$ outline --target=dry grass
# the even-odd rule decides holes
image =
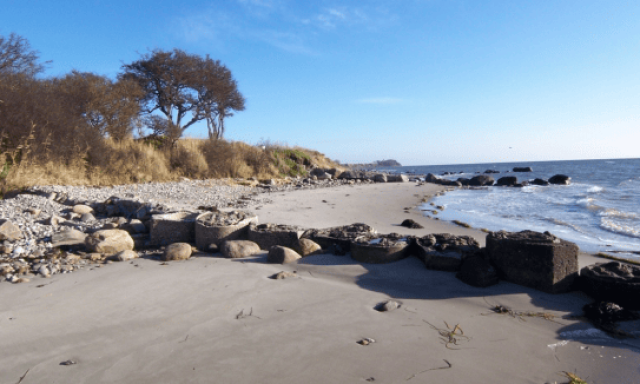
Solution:
[[[106,138],[98,146],[84,150],[71,160],[63,160],[59,157],[42,155],[37,158],[27,158],[18,163],[13,161],[7,164],[0,175],[0,181],[3,192],[35,185],[114,185],[147,182],[175,181],[182,177],[194,179],[250,178],[263,179],[278,178],[286,176],[306,176],[310,168],[315,167],[345,169],[318,152],[297,147],[291,148],[281,144],[271,145],[264,149],[241,142],[230,142],[222,140],[212,141],[201,139],[186,138],[178,141],[172,149],[160,142],[130,140],[114,141]],[[5,151],[1,154],[5,158],[13,155]],[[55,153],[56,149],[54,143],[50,152]]]

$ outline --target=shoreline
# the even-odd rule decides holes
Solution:
[[[617,340],[596,332],[592,325],[574,318],[591,299],[579,291],[553,295],[503,281],[489,288],[473,288],[456,279],[454,273],[429,270],[414,257],[388,264],[363,264],[349,257],[321,254],[283,265],[267,263],[265,250],[250,259],[224,259],[218,254],[195,253],[190,260],[165,263],[149,258],[106,265],[20,284],[0,284],[0,337],[5,347],[0,352],[0,382],[14,383],[29,370],[23,382],[128,383],[215,382],[254,383],[283,383],[368,382],[447,382],[537,383],[563,381],[562,371],[574,373],[590,382],[633,382],[640,362],[640,343],[637,339]],[[416,208],[424,196],[439,193],[447,188],[431,184],[383,183],[272,193],[258,205],[243,209],[257,213],[260,222],[320,228],[364,222],[382,233],[395,232],[420,236],[431,232],[473,236],[484,244],[485,232],[427,218]],[[491,306],[500,304],[521,311],[548,313],[553,318],[519,318],[491,312]],[[459,324],[465,335],[450,346],[441,338],[448,326]],[[398,310],[383,314],[373,309],[377,304],[391,298],[403,303]],[[297,271],[295,279],[273,280],[267,277],[280,271]],[[423,225],[424,229],[409,229],[398,225],[408,217]],[[599,259],[580,254],[580,267]],[[365,337],[376,342],[365,346],[356,343]],[[60,365],[70,359],[77,364]]]

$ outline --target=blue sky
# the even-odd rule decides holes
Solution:
[[[343,162],[366,162],[394,157],[404,165],[640,157],[640,1],[486,1],[474,0],[298,1],[289,0],[155,1],[55,1],[3,0],[0,16],[0,35],[14,32],[28,39],[44,60],[54,61],[45,75],[58,76],[75,69],[116,77],[122,64],[134,61],[151,49],[179,49],[220,60],[232,71],[247,102],[247,109],[226,120],[227,138],[255,144],[262,139],[315,149]],[[203,124],[186,131],[191,136],[204,137],[207,129]]]

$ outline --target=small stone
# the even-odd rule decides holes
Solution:
[[[364,338],[356,342],[359,344],[365,346],[369,345],[376,342],[375,341],[375,340],[371,338]]]
[[[93,212],[93,208],[90,208],[92,207],[86,205],[78,204],[79,205],[75,205],[72,209],[72,213],[73,212],[80,215]]]
[[[77,361],[73,360],[69,359],[71,360],[67,360],[60,363],[60,365],[68,366],[69,365],[73,365],[77,364]]]
[[[96,219],[92,213],[83,213],[79,219],[81,222],[86,223],[91,222],[96,220]]]
[[[424,228],[422,225],[411,219],[405,219],[401,224],[401,226],[413,229],[420,229]]]
[[[271,276],[272,279],[276,279],[276,280],[289,278],[294,277],[298,276],[297,275],[295,271],[292,272],[288,271],[281,271]]]
[[[68,229],[68,230],[57,232],[52,235],[51,239],[53,247],[58,247],[66,245],[75,245],[84,244],[87,236],[86,234],[82,232],[75,229]]]
[[[395,310],[401,307],[401,303],[395,300],[389,300],[378,304],[374,309],[375,309],[380,312],[387,312]]]
[[[32,208],[28,208],[26,211],[33,216],[36,217],[41,213],[41,211],[40,209]]]
[[[65,219],[54,214],[46,221],[46,224],[52,226],[57,226],[63,223],[64,223]]]
[[[185,260],[190,258],[192,252],[192,248],[190,244],[186,243],[175,243],[168,245],[165,249],[162,259],[166,261],[175,260]]]

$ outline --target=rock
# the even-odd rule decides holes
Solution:
[[[513,168],[513,172],[533,172],[533,169],[529,166],[525,167],[515,167]]]
[[[185,260],[190,258],[192,252],[192,248],[190,244],[186,243],[178,242],[179,243],[174,243],[167,246],[166,247],[163,255],[162,260],[166,261],[177,260]]]
[[[272,246],[269,250],[267,261],[270,263],[285,264],[294,262],[301,258],[299,254],[293,250],[289,248],[281,246]]]
[[[415,229],[420,229],[424,228],[423,226],[412,219],[405,219],[401,224],[401,226],[408,228]]]
[[[50,217],[50,218],[46,220],[46,224],[54,227],[59,225],[65,222],[65,219],[62,218],[54,214]]]
[[[73,205],[72,212],[81,215],[87,213],[92,213],[94,209],[89,206],[81,204],[79,204],[74,206]]]
[[[378,182],[385,183],[388,181],[387,176],[386,174],[380,173],[376,173],[373,178],[374,182]]]
[[[441,184],[441,183],[443,179],[442,179],[431,173],[428,173],[425,178],[425,182],[437,184]]]
[[[292,272],[288,271],[282,271],[280,272],[275,274],[270,277],[272,279],[277,279],[275,280],[281,279],[285,279],[293,277],[297,277],[297,275],[295,271]]]
[[[545,180],[540,178],[536,178],[530,183],[533,185],[543,186],[547,186],[550,184],[549,182]]]
[[[41,265],[38,269],[37,271],[42,277],[47,278],[51,276],[51,270],[45,265]]]
[[[501,232],[492,232],[487,236],[486,247],[488,258],[491,263],[497,270],[500,277],[513,283],[523,285],[549,293],[560,293],[572,290],[578,274],[578,247],[573,243],[557,238],[548,232],[542,233],[530,231],[514,232]]]
[[[333,227],[319,230],[313,229],[305,231],[302,237],[307,238],[315,242],[323,248],[321,249],[327,249],[335,245],[339,247],[343,252],[347,252],[350,250],[351,240],[352,240],[358,237],[372,237],[377,231],[372,227],[362,223],[355,223],[345,226]]]
[[[261,249],[269,249],[275,245],[279,245],[291,248],[295,248],[297,245],[299,240],[304,233],[304,229],[300,227],[296,226],[269,224],[262,224],[258,225],[252,224],[248,227],[247,234],[247,238],[252,241],[258,244]]]
[[[104,253],[109,254],[117,253],[126,250],[133,250],[134,246],[134,241],[128,232],[118,229],[109,229],[107,230],[100,230],[88,236],[85,241],[85,245],[90,252]]]
[[[485,175],[479,175],[470,179],[469,184],[469,186],[490,186],[494,184],[494,180],[492,177]]]
[[[497,183],[494,185],[499,186],[515,186],[517,183],[517,177],[511,176],[505,176],[507,177],[502,177],[498,179]]]
[[[465,178],[458,178],[457,180],[461,185],[462,186],[469,186],[470,180],[471,179]]]
[[[456,275],[457,278],[465,283],[475,287],[481,287],[483,288],[497,284],[499,280],[496,270],[490,263],[481,257],[477,256],[472,256],[463,260],[459,271]]]
[[[128,222],[120,226],[121,229],[126,231],[130,233],[131,234],[139,234],[148,232],[146,227],[142,221],[138,219],[130,219]]]
[[[568,176],[560,174],[558,174],[553,176],[547,181],[551,184],[558,185],[569,185],[570,183],[571,178]]]
[[[229,240],[223,242],[221,246],[221,252],[225,257],[230,258],[244,258],[252,256],[259,252],[260,252],[260,246],[253,241],[245,240]]]
[[[292,248],[303,257],[312,255],[322,253],[322,249],[320,245],[309,239],[303,238],[298,240],[297,244]]]
[[[198,214],[190,212],[177,212],[167,214],[153,215],[151,219],[150,228],[150,242],[155,245],[165,245],[178,242],[193,242],[195,238],[195,222]]]
[[[88,235],[78,230],[72,229],[66,229],[68,230],[53,233],[51,239],[52,247],[69,246],[84,244]]]
[[[495,170],[487,169],[489,170],[485,170],[484,173],[485,174],[495,174],[500,173],[499,171]]]
[[[129,250],[125,250],[120,252],[119,252],[112,256],[107,259],[109,260],[118,261],[123,262],[121,261],[126,261],[138,258],[140,256],[135,251]]]
[[[367,237],[353,240],[350,247],[351,256],[354,260],[365,263],[369,263],[378,264],[394,262],[405,258],[409,256],[409,244],[407,240],[396,234],[389,234],[384,237],[380,237],[375,239],[371,239]]]
[[[640,275],[640,267],[625,263],[614,261],[615,262],[600,263],[582,268],[580,272],[580,289],[596,300],[615,303],[632,310],[640,310]]]
[[[23,234],[19,227],[7,219],[0,219],[0,240],[5,240],[14,241],[23,238]]]
[[[96,219],[92,213],[83,213],[78,220],[84,223],[88,223],[96,220]]]
[[[25,211],[35,217],[39,216],[42,211],[40,209],[34,208],[29,208]]]
[[[600,301],[584,305],[583,311],[586,318],[592,321],[595,325],[604,326],[607,328],[615,327],[616,323],[622,321],[640,320],[640,315],[611,302]]]
[[[389,174],[387,177],[387,181],[390,182],[408,182],[409,180],[408,176],[404,174]]]
[[[212,243],[214,243],[219,246],[226,240],[246,239],[248,229],[250,224],[258,224],[258,217],[251,213],[240,211],[232,212],[206,212],[197,216],[195,222],[195,240],[197,248],[202,251],[207,251]]]
[[[476,254],[479,250],[479,243],[473,238],[469,236],[457,236],[447,233],[442,234],[431,234],[420,238],[416,238],[412,240],[410,252],[415,255],[424,262],[425,266],[429,269],[445,271],[455,271],[459,270],[463,259],[468,256]]]
[[[380,312],[387,312],[395,310],[401,307],[401,302],[394,300],[387,300],[389,301],[382,302],[378,304],[374,307],[374,309]]]

